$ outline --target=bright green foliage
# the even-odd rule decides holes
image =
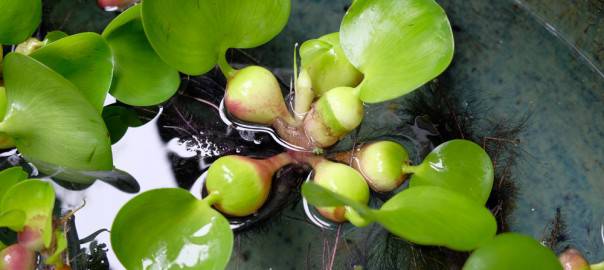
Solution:
[[[345,198],[313,183],[304,183],[302,190],[304,197],[312,204],[316,206],[336,206],[347,205],[351,207],[365,219],[378,222],[391,232],[396,235],[418,244],[444,246],[455,250],[464,251],[472,250],[493,237],[496,232],[496,222],[489,210],[466,197],[457,193],[438,187],[431,186],[411,188],[404,190],[389,200],[378,210],[373,210],[364,205]]]
[[[419,87],[435,77],[445,70],[452,60],[454,49],[453,34],[447,17],[443,9],[433,0],[356,0],[351,6],[344,18],[340,30],[340,38],[343,49],[351,63],[361,71],[365,76],[360,89],[360,97],[364,102],[375,103],[392,99],[403,95]]]
[[[410,183],[411,187],[431,185],[438,186],[452,190],[468,196],[481,204],[485,204],[490,194],[492,188],[494,177],[493,164],[490,158],[483,148],[473,142],[466,140],[453,140],[444,143],[435,148],[424,160],[421,164],[414,168]]]
[[[158,189],[143,193],[128,202],[119,212],[112,226],[111,240],[112,246],[118,258],[126,269],[134,270],[147,269],[224,269],[229,260],[233,245],[233,234],[226,219],[219,213],[211,208],[206,201],[200,201],[196,199],[186,190],[178,189]]]
[[[184,73],[192,75],[199,75],[205,73],[214,67],[219,61],[223,61],[227,48],[251,48],[259,46],[267,42],[277,35],[287,23],[291,6],[290,0],[208,0],[204,1],[194,0],[169,1],[161,0],[144,0],[142,6],[142,13],[144,29],[151,44],[164,61]]]
[[[113,62],[110,48],[102,37],[96,33],[86,32],[62,38],[43,47],[34,51],[30,56],[58,73],[74,84],[94,108],[100,113],[111,84],[113,73]]]
[[[115,62],[115,75],[113,84],[111,88],[111,94],[123,103],[136,106],[146,106],[155,105],[170,99],[178,89],[180,81],[178,71],[167,64],[155,53],[145,35],[141,19],[141,5],[137,5],[128,9],[113,20],[105,29],[103,33],[113,53]]]
[[[42,8],[42,0],[0,0],[0,10],[1,14],[0,19],[0,44],[17,44],[22,42],[31,36],[41,22]]]
[[[470,251],[492,238],[496,233],[497,226],[495,218],[487,208],[458,193],[443,188],[431,186],[409,188],[399,193],[385,203],[377,213],[379,222],[391,232],[415,243],[429,245],[444,246],[451,249],[461,251]]]
[[[0,202],[7,191],[13,186],[19,182],[28,178],[28,173],[23,170],[22,167],[13,167],[0,171]]]
[[[339,34],[337,32],[304,42],[300,48],[300,55],[302,62],[302,66],[308,73],[312,81],[312,88],[316,95],[320,96],[335,87],[354,87],[358,85],[363,78],[363,74],[361,73],[349,62],[340,45]]]
[[[21,231],[25,225],[26,219],[26,213],[20,210],[12,210],[10,211],[4,211],[0,213],[0,228],[6,227],[14,231]]]
[[[518,270],[533,270],[537,269],[552,270],[559,270],[563,269],[555,254],[549,248],[545,247],[533,238],[515,233],[504,233],[497,236],[473,252],[466,262],[463,268],[465,270],[507,270],[511,269]]]
[[[3,122],[0,123],[0,132],[10,135],[22,155],[35,165],[38,161],[74,170],[102,171],[113,169],[111,145],[107,130],[100,115],[73,84],[58,74],[34,59],[17,53],[11,53],[5,58],[4,76],[8,100],[8,111]]]
[[[29,233],[40,237],[39,243],[37,243],[31,248],[38,250],[43,247],[49,247],[51,243],[53,231],[52,230],[52,212],[54,207],[55,197],[54,189],[51,184],[40,180],[30,179],[17,184],[7,191],[0,204],[0,210],[3,214],[12,211],[22,211],[25,215],[25,228]]]

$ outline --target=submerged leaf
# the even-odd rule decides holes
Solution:
[[[4,72],[9,108],[4,120],[0,125],[0,131],[9,135],[14,141],[18,149],[31,163],[42,162],[74,170],[104,171],[113,169],[111,145],[107,130],[100,115],[72,83],[39,62],[29,57],[16,53],[10,53],[5,60],[5,68]]]
[[[115,78],[111,90],[111,94],[123,103],[136,106],[146,106],[158,104],[167,100],[178,90],[180,79],[178,71],[167,64],[158,56],[149,43],[145,34],[141,20],[141,5],[137,5],[128,9],[113,20],[104,31],[103,35],[109,44],[113,53],[115,61]]]
[[[561,270],[562,267],[555,254],[549,249],[530,237],[515,233],[504,233],[497,236],[493,239],[473,252],[466,262],[463,268],[465,270],[506,270],[510,269],[519,270],[531,270],[536,269]]]
[[[54,189],[51,184],[38,180],[33,179],[24,181],[13,186],[5,195],[0,204],[0,210],[4,213],[12,211],[22,211],[25,215],[25,225],[22,233],[26,235],[27,242],[31,241],[35,243],[22,243],[28,245],[33,245],[34,249],[41,248],[41,243],[45,248],[50,246],[52,238],[52,212],[54,207],[55,197]]]
[[[424,160],[424,161],[413,170],[413,174],[410,181],[410,187],[431,185],[432,186],[438,186],[455,191],[468,196],[479,203],[484,205],[489,197],[493,185],[494,175],[493,164],[490,158],[483,148],[473,142],[466,140],[453,140],[444,143],[435,148]]]
[[[0,44],[17,44],[22,42],[31,36],[41,22],[42,10],[42,0],[0,0],[0,10],[2,13],[0,17]]]
[[[377,213],[378,221],[392,233],[418,244],[444,246],[453,250],[464,251],[472,250],[493,237],[497,229],[496,220],[488,209],[465,196],[449,190],[433,186],[411,187],[399,193],[385,203]]]
[[[213,209],[204,201],[199,201],[187,191],[182,189],[158,189],[143,193],[130,201],[120,210],[112,225],[111,242],[116,255],[126,269],[224,269],[229,261],[233,245],[233,234],[226,219],[219,213]]]
[[[87,33],[81,33],[63,38],[49,44],[33,52],[30,56],[58,73],[74,84],[99,113],[102,111],[103,105],[111,84],[113,73],[113,63],[111,51],[104,39],[99,34],[89,32]]]
[[[419,87],[435,77],[445,70],[452,60],[454,48],[453,36],[450,24],[444,10],[433,0],[358,0],[353,2],[343,20],[340,30],[341,43],[345,53],[353,65],[366,76],[360,87],[360,98],[365,102],[374,103],[389,100],[403,95]]]
[[[45,37],[44,40],[47,44],[49,44],[58,40],[70,36],[64,32],[60,31],[50,31],[52,32],[48,32]]]
[[[224,58],[224,54],[228,48],[252,48],[264,44],[277,35],[286,24],[290,13],[291,4],[290,0],[210,0],[206,1],[190,0],[175,1],[153,0],[147,0],[142,2],[142,14],[144,28],[150,43],[163,60],[183,73],[194,75],[199,75],[205,73],[215,66],[219,60]]]

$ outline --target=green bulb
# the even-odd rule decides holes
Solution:
[[[259,66],[250,66],[237,71],[235,74],[228,82],[225,97],[225,105],[227,110],[235,117],[241,120],[253,123],[270,125],[274,123],[276,119],[280,117],[285,118],[291,117],[285,103],[278,80],[269,70]]]
[[[300,48],[300,55],[302,62],[302,67],[307,71],[311,78],[312,82],[312,88],[316,95],[320,96],[332,89],[338,87],[355,87],[363,80],[363,74],[356,69],[348,60],[340,44],[339,33],[337,32],[323,36],[318,39],[314,39],[304,42]]]
[[[400,144],[390,141],[378,141],[362,147],[359,154],[355,165],[361,172],[369,185],[374,191],[381,192],[388,192],[393,190],[400,186],[407,177],[401,170],[402,165],[409,162],[409,155],[405,148]]]
[[[234,155],[221,157],[210,166],[205,184],[208,192],[217,195],[213,205],[222,212],[232,216],[246,216],[254,213],[263,206],[267,199],[270,191],[273,176],[276,171],[282,167],[292,162],[291,158],[286,154],[282,154],[263,160]]]
[[[328,147],[336,143],[339,139],[358,127],[363,118],[364,112],[363,104],[358,98],[355,93],[355,89],[348,87],[338,87],[329,91],[318,100],[304,120],[304,128],[307,134],[316,146],[321,147]]]
[[[347,165],[326,160],[322,160],[314,166],[314,181],[319,185],[331,191],[363,204],[367,204],[369,200],[369,189],[363,177],[359,172]],[[343,206],[337,207],[321,207],[317,209],[324,217],[335,222],[344,222],[348,220],[359,226],[368,224],[352,209]]]

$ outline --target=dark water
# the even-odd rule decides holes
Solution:
[[[367,108],[367,117],[359,132],[338,145],[336,149],[346,149],[355,143],[392,135],[410,148],[417,161],[439,140],[452,136],[469,136],[482,142],[496,154],[500,147],[506,156],[498,157],[499,169],[516,188],[516,199],[506,201],[507,228],[541,239],[547,239],[557,212],[566,227],[554,247],[557,252],[569,245],[581,250],[594,262],[604,260],[604,146],[604,41],[604,3],[600,0],[583,1],[555,0],[453,1],[440,1],[447,12],[455,31],[456,51],[453,64],[438,80],[418,92],[432,97],[422,99],[415,95]],[[278,178],[286,189],[279,191],[285,208],[248,230],[238,233],[230,269],[319,269],[330,265],[332,257],[334,269],[349,269],[354,265],[363,265],[370,269],[455,268],[452,264],[464,259],[462,254],[450,254],[437,248],[420,248],[391,237],[377,226],[360,229],[345,225],[336,230],[322,229],[313,224],[306,215],[295,189],[306,173],[303,168],[290,168]],[[195,195],[200,193],[199,180],[204,170],[220,155],[238,153],[265,156],[279,152],[281,148],[269,135],[238,131],[223,124],[215,108],[201,100],[217,105],[220,99],[221,78],[186,80],[179,94],[162,107],[162,113],[143,127],[130,129],[125,138],[114,146],[115,165],[138,179],[143,190],[173,186],[190,187]],[[254,61],[236,52],[231,56],[238,62],[250,63],[256,61],[275,70],[286,83],[290,81],[291,57],[294,43],[336,31],[348,1],[294,0],[292,17],[285,31],[267,46],[247,51]],[[125,194],[102,182],[97,182],[87,190],[79,192],[60,190],[66,208],[76,208],[85,198],[87,206],[77,214],[78,232],[83,237],[102,228],[109,228],[117,211],[132,195]],[[99,31],[114,14],[96,10],[94,1],[46,0],[46,28],[68,31]],[[505,131],[519,126],[523,129],[509,142]],[[122,269],[110,252],[110,260],[114,269]],[[109,244],[109,234],[103,233],[97,239]],[[500,193],[504,200],[513,193]]]

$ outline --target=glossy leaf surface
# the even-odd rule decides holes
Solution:
[[[104,39],[99,34],[87,32],[74,35],[62,38],[43,47],[33,52],[30,56],[39,61],[72,82],[81,92],[84,96],[100,113],[111,84],[113,75],[113,63],[111,51]]]
[[[493,239],[473,252],[466,262],[463,268],[465,270],[506,270],[510,269],[519,270],[526,270],[541,269],[556,270],[563,269],[555,254],[549,249],[530,237],[515,233],[504,233],[497,236]]]
[[[366,76],[361,86],[360,98],[365,102],[374,103],[389,100],[403,95],[419,87],[443,72],[452,60],[454,48],[453,34],[447,17],[443,9],[433,0],[356,0],[352,5],[343,19],[340,30],[340,38],[343,49],[351,63]]]
[[[112,160],[111,145],[107,130],[100,115],[72,83],[39,62],[29,57],[16,53],[11,53],[5,58],[4,77],[6,86],[9,108],[4,120],[0,125],[0,131],[9,135],[14,141],[19,151],[32,163],[41,162],[75,170],[101,171],[113,169]]]
[[[27,180],[13,186],[5,195],[0,204],[0,208],[3,213],[14,211],[22,211],[25,215],[25,227],[34,234],[39,233],[45,247],[50,245],[52,238],[52,212],[54,207],[55,197],[55,193],[51,184],[38,180]]]
[[[149,43],[144,32],[140,14],[141,5],[137,5],[130,8],[118,16],[108,25],[103,34],[111,48],[115,61],[115,77],[111,90],[111,94],[123,103],[136,106],[148,106],[158,104],[167,100],[178,90],[180,79],[178,71],[167,64],[157,55]]]
[[[19,182],[28,178],[28,174],[20,167],[12,167],[4,170],[0,172],[0,201],[1,201],[5,193],[13,186]]]
[[[130,201],[120,210],[112,226],[111,242],[117,256],[126,269],[224,269],[228,263],[233,245],[233,234],[226,219],[204,201],[200,201],[193,197],[188,191],[180,189],[158,189],[143,193]]]
[[[0,0],[0,10],[2,13],[0,17],[0,44],[17,44],[24,41],[31,36],[41,22],[42,8],[42,0]]]
[[[191,0],[174,1],[154,0],[147,0],[143,2],[142,12],[144,28],[150,43],[163,60],[183,73],[197,75],[205,73],[215,66],[228,48],[252,48],[264,44],[277,35],[283,28],[287,22],[291,6],[290,0],[209,0],[205,1]]]
[[[492,188],[494,177],[493,163],[488,155],[482,147],[470,141],[464,140],[453,140],[444,143],[435,148],[414,171],[410,181],[410,187],[431,185],[438,186],[452,190],[468,196],[481,204],[485,204],[490,194]]]
[[[417,244],[443,246],[456,250],[465,251],[474,249],[494,236],[496,232],[496,222],[489,210],[466,197],[457,193],[438,187],[427,186],[406,189],[389,200],[378,210],[372,210],[365,206],[354,202],[312,183],[304,183],[302,193],[309,203],[318,206],[334,206],[347,205],[351,207],[366,219],[375,221],[379,223],[392,233]]]
[[[391,232],[417,244],[443,246],[454,250],[463,251],[473,250],[494,236],[497,228],[495,219],[488,209],[463,195],[443,188],[431,186],[409,188],[399,193],[385,203],[377,213],[379,222]]]
[[[12,210],[10,211],[2,212],[0,215],[0,228],[6,227],[14,231],[21,231],[23,228],[25,224],[26,218],[26,213],[20,210]]]

